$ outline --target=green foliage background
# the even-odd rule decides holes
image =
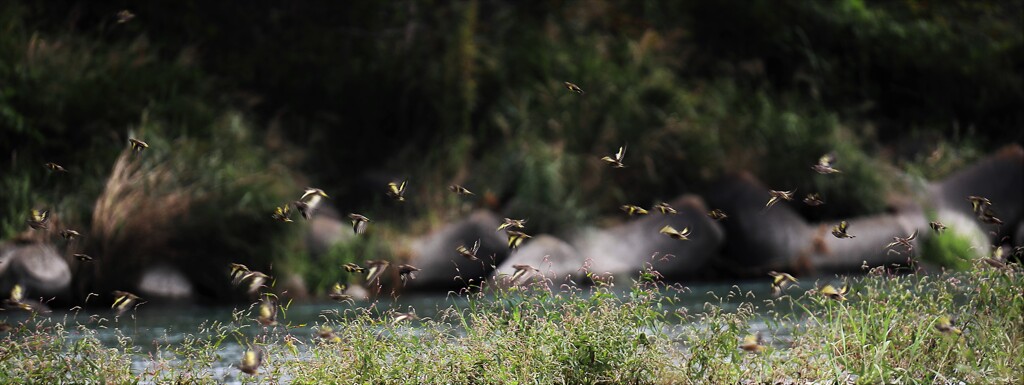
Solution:
[[[380,206],[382,186],[388,179],[408,177],[417,202],[392,217],[426,217],[452,208],[443,188],[453,181],[492,195],[505,215],[530,218],[537,231],[558,233],[613,212],[623,201],[645,205],[686,192],[706,193],[707,185],[732,170],[749,169],[771,186],[821,192],[830,204],[805,215],[812,220],[882,211],[891,163],[915,169],[937,148],[949,149],[939,164],[962,164],[1009,141],[1024,142],[1023,39],[1020,2],[990,1],[602,1],[499,1],[283,2],[263,0],[240,3],[186,0],[170,2],[40,2],[13,0],[0,3],[0,188],[2,236],[7,239],[23,229],[23,217],[32,207],[51,207],[68,223],[86,226],[112,164],[132,134],[166,146],[180,169],[196,170],[197,189],[226,189],[193,209],[195,222],[217,223],[184,236],[188,244],[219,245],[207,253],[223,259],[284,263],[308,255],[281,228],[259,224],[274,206],[293,198],[306,182],[328,190],[341,211]],[[800,176],[822,153],[835,151],[847,176],[841,180]],[[628,172],[608,173],[598,159],[628,143]],[[55,178],[40,165],[53,160],[70,168],[69,178]],[[129,8],[137,17],[120,25],[114,15]],[[567,79],[587,91],[577,96],[562,88]],[[224,206],[235,211],[229,223],[217,211]],[[953,167],[922,173],[937,179]],[[267,179],[250,184],[246,176],[262,173]]]

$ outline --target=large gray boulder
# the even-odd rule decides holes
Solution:
[[[703,272],[708,262],[717,254],[724,240],[724,233],[720,226],[706,215],[707,209],[698,196],[687,195],[669,202],[679,213],[675,215],[664,215],[652,210],[650,214],[606,230],[585,229],[574,238],[573,243],[585,259],[589,259],[591,272],[604,274],[636,276],[649,263],[668,280],[697,276]],[[692,230],[688,241],[675,240],[659,232],[667,224],[679,230],[688,227]]]
[[[492,281],[503,284],[504,277],[511,276],[515,271],[514,265],[529,265],[537,269],[539,274],[534,274],[516,283],[521,284],[528,281],[545,279],[556,285],[571,282],[579,283],[583,277],[582,267],[586,261],[581,254],[571,245],[560,239],[550,235],[543,234],[534,237],[526,242],[498,266],[491,278]]]
[[[792,264],[801,262],[796,260],[798,256],[807,255],[813,251],[815,231],[790,205],[801,204],[802,197],[805,192],[796,191],[793,201],[780,201],[770,208],[764,208],[771,197],[767,188],[746,171],[725,177],[713,186],[708,197],[708,202],[711,208],[723,210],[729,217],[720,222],[729,238],[723,249],[723,257],[719,267],[725,271],[741,275],[759,275],[770,269],[788,269]],[[787,190],[789,186],[772,186],[776,189]]]
[[[812,254],[811,266],[815,273],[863,273],[862,266],[866,264],[871,267],[886,265],[893,263],[905,263],[909,258],[918,256],[921,251],[922,240],[931,236],[927,219],[919,212],[911,212],[896,215],[886,214],[849,219],[848,233],[856,238],[837,238],[831,233],[832,229],[839,221],[827,222],[819,224],[815,233],[815,242],[817,246]],[[893,241],[893,237],[907,237],[917,230],[919,236],[910,243],[915,247],[908,253],[904,247],[896,246],[890,250],[885,247]]]
[[[405,289],[411,291],[436,290],[440,291],[453,290],[465,287],[471,283],[477,285],[488,276],[495,266],[499,265],[508,257],[507,239],[505,233],[496,231],[501,219],[494,213],[484,210],[478,210],[460,222],[448,225],[432,233],[412,241],[409,247],[410,258],[408,263],[421,269],[416,278],[408,282]],[[478,239],[482,243],[477,254],[479,260],[473,261],[467,259],[456,252],[456,248],[461,245],[472,246]]]
[[[941,209],[954,210],[973,217],[972,205],[966,198],[972,195],[985,197],[991,200],[993,204],[992,208],[1000,219],[1004,221],[1002,231],[989,239],[994,241],[1014,230],[1016,225],[1024,219],[1024,150],[1018,145],[1011,145],[961,171],[956,173],[942,181],[933,184],[930,188],[934,204]],[[986,230],[995,230],[991,225],[982,225]]]
[[[335,244],[353,239],[355,235],[348,220],[342,220],[337,211],[326,202],[320,205],[312,217],[309,221],[308,232],[306,236],[306,241],[310,254],[315,257],[327,253]],[[305,220],[300,216],[294,220],[301,221]]]
[[[0,246],[0,290],[6,294],[14,284],[21,284],[28,297],[66,297],[71,281],[71,271],[68,264],[65,260],[52,245],[41,243],[17,244],[7,243]]]
[[[162,264],[146,268],[142,274],[138,285],[139,295],[147,300],[164,301],[187,301],[192,299],[193,293],[193,286],[189,279],[178,269],[168,265]]]

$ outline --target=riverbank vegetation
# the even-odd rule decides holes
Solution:
[[[851,289],[844,302],[825,297],[815,287],[828,283],[841,287],[841,279],[802,282],[778,299],[758,297],[735,288],[698,307],[679,307],[678,302],[687,288],[658,282],[656,271],[645,271],[636,283],[615,283],[594,275],[596,285],[584,289],[571,285],[552,290],[544,283],[455,296],[466,297],[424,318],[396,322],[396,314],[408,310],[376,304],[327,306],[316,325],[296,325],[287,319],[287,303],[283,303],[278,325],[267,327],[255,323],[253,309],[238,309],[232,322],[203,324],[180,338],[139,341],[130,334],[131,315],[125,315],[110,339],[112,320],[96,320],[83,313],[35,316],[3,332],[0,348],[0,379],[4,382],[157,382],[206,383],[219,381],[321,383],[581,384],[744,383],[803,383],[815,381],[842,383],[1019,383],[1024,358],[1024,275],[1018,266],[998,270],[979,262],[971,271],[952,273],[893,275],[883,267],[872,268],[865,277],[846,279]],[[240,357],[240,345],[264,351],[263,363],[255,377],[243,374],[233,367]],[[740,349],[745,337],[760,332],[764,347]]]

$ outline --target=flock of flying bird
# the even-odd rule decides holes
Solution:
[[[231,263],[229,276],[233,285],[243,287],[250,295],[259,297],[257,322],[265,327],[277,325],[278,302],[275,293],[261,292],[274,279],[265,273],[250,269],[243,264]],[[328,194],[319,188],[307,188],[297,201],[274,208],[271,219],[282,222],[291,222],[292,206],[308,221]],[[385,260],[370,260],[364,267],[351,262],[341,266],[347,273],[364,274],[367,284],[380,284],[380,277],[392,264]],[[508,248],[513,251],[531,236],[523,232],[528,220],[505,218],[496,231],[506,231]],[[992,202],[984,197],[970,196],[969,200],[978,219],[986,224],[1001,225],[1001,221],[992,209]],[[117,317],[141,303],[141,297],[126,291],[114,291],[112,309]],[[24,301],[24,288],[15,284],[4,306],[38,312],[44,310],[45,305]],[[249,346],[245,351],[238,369],[247,374],[256,374],[263,360],[263,351]],[[773,296],[780,296],[786,288],[797,283],[797,279],[788,273],[771,271],[771,288]],[[845,301],[850,288],[845,282],[840,288],[827,283],[815,291],[819,294],[835,301]],[[842,172],[835,168],[836,157],[831,153],[821,157],[810,169],[820,174],[837,174]],[[49,230],[49,211],[32,209],[26,223],[36,230]],[[894,248],[901,247],[908,254],[913,251],[913,240],[919,235],[916,231],[905,237],[896,236],[885,248],[889,252],[900,253]],[[407,180],[389,183],[385,194],[396,202],[405,202]],[[746,335],[739,347],[745,351],[759,352],[765,349],[761,334]],[[621,146],[615,154],[605,156],[600,159],[614,169],[625,168],[626,146]],[[763,209],[767,210],[781,201],[793,201],[795,191],[769,190],[770,197]],[[455,255],[477,262],[480,243],[478,239],[472,246],[460,245],[455,250]],[[515,271],[507,280],[512,286],[528,274],[540,271],[529,264],[513,265]],[[679,230],[667,225],[660,229],[660,233],[677,240],[689,240],[691,233],[689,226]],[[362,214],[350,213],[348,217],[356,234],[364,233],[371,220]],[[400,264],[396,268],[403,285],[414,278],[421,269],[408,264]],[[341,302],[352,300],[344,284],[335,283],[329,293],[331,299]],[[936,329],[944,333],[961,334],[948,316],[941,316],[936,323]],[[848,232],[849,222],[842,221],[831,228],[835,238],[856,238]],[[627,204],[620,207],[628,216],[645,215],[650,212],[639,206]],[[660,202],[650,209],[665,215],[673,215],[678,212],[666,202]],[[136,155],[149,147],[148,143],[131,137],[128,142]],[[817,206],[825,204],[818,193],[810,193],[803,200],[806,205]],[[985,258],[985,262],[997,268],[1006,268],[1005,257],[1000,254],[992,258]],[[393,323],[419,318],[413,313],[393,312]],[[471,191],[461,185],[450,185],[448,190],[460,196],[475,195]],[[329,341],[339,341],[338,337],[328,327],[318,331],[319,337]],[[707,212],[708,217],[720,221],[729,217],[721,209],[713,209]],[[76,230],[65,229],[59,232],[65,240],[70,241],[82,235]],[[585,93],[578,85],[565,81],[565,88],[579,95]],[[66,173],[66,168],[51,162],[44,165],[53,172]],[[947,227],[939,222],[931,222],[930,227],[940,235]],[[82,262],[91,262],[93,258],[84,254],[74,254],[74,258]],[[1024,254],[1024,250],[1019,246],[1015,251]],[[130,19],[129,15],[118,15]]]

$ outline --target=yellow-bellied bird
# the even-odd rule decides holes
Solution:
[[[114,311],[116,316],[120,316],[133,307],[142,299],[140,297],[132,293],[124,291],[113,291],[112,293],[115,299],[111,307]]]
[[[351,220],[353,232],[356,234],[363,234],[370,221],[370,219],[363,215],[355,213],[351,213],[347,215]]]
[[[305,189],[303,194],[298,201],[294,202],[295,207],[306,220],[310,219],[316,209],[321,202],[323,198],[329,198],[329,196],[322,190],[318,188],[309,187]]]
[[[832,233],[835,237],[840,239],[847,238],[855,238],[856,236],[848,234],[848,229],[849,225],[847,221],[841,221],[838,225],[833,226]]]
[[[681,230],[677,230],[669,225],[665,225],[659,232],[668,236],[674,239],[681,240],[689,240],[688,237],[691,231],[688,227],[685,227]]]
[[[605,156],[600,159],[609,164],[614,168],[624,168],[625,166],[623,163],[624,156],[626,149],[626,145],[619,147],[618,152],[613,155],[609,156]]]
[[[396,201],[401,202],[406,201],[404,196],[408,180],[406,179],[400,183],[394,182],[390,182],[388,185],[387,195]]]

